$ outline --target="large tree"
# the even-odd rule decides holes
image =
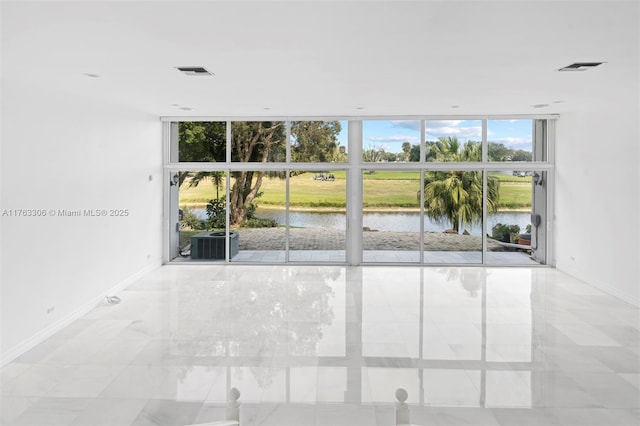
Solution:
[[[180,122],[179,125],[178,137],[179,141],[178,148],[180,162],[224,162],[226,149],[226,122]]]
[[[416,162],[420,161],[420,145],[418,144],[414,144],[416,145],[412,145],[409,154],[409,161],[412,162]]]
[[[410,152],[412,147],[410,143],[411,142],[406,141],[402,143],[402,150],[404,155],[403,157],[404,161],[409,161]]]
[[[243,162],[285,162],[286,148],[286,130],[284,122],[233,122],[231,131],[232,135],[232,160]],[[337,121],[293,121],[291,125],[291,157],[294,162],[333,162],[339,154],[339,144],[337,137],[341,130],[341,124]],[[284,178],[284,173],[256,171],[243,171],[233,173],[234,181],[231,189],[230,200],[230,220],[232,225],[240,225],[246,218],[248,212],[256,198],[260,195],[259,191],[265,176]],[[291,172],[296,175],[302,172]]]
[[[233,121],[231,125],[231,157],[233,162],[246,163],[284,162],[286,153],[286,129],[285,122],[255,122]],[[339,121],[300,121],[291,123],[292,145],[291,150],[292,160],[300,162],[330,162],[346,155],[340,152],[337,136],[341,130]],[[226,161],[226,122],[181,122],[179,132],[179,153],[181,162]],[[236,171],[231,174],[232,180],[229,209],[231,225],[240,225],[246,218],[255,200],[260,194],[260,187],[265,176],[285,178],[283,173],[259,171]],[[211,180],[217,190],[222,186],[223,172],[200,171],[190,174],[189,186],[196,186],[204,180]],[[187,177],[187,172],[180,175],[181,182]],[[216,197],[220,198],[218,191]]]
[[[425,199],[425,214],[437,222],[450,224],[453,230],[459,232],[461,223],[476,223],[481,221],[483,196],[482,171],[435,171],[425,173],[424,189]],[[481,143],[470,141],[463,145],[454,137],[442,137],[436,142],[430,145],[434,160],[448,162],[458,162],[481,161]],[[488,175],[487,184],[487,212],[496,212],[499,193],[499,179]]]
[[[532,161],[532,154],[530,151],[522,150],[515,150],[507,147],[501,143],[492,142],[488,142],[488,157],[490,161]]]
[[[232,122],[231,134],[232,160],[244,163],[253,162],[265,163],[269,161],[285,161],[285,149],[286,131],[284,122],[240,122]],[[230,193],[230,225],[239,225],[245,220],[253,202],[259,195],[259,191],[266,171],[239,171],[233,173],[233,182]]]
[[[226,122],[180,122],[178,134],[178,153],[180,162],[225,162],[226,153]],[[198,185],[203,180],[211,179],[219,198],[219,191],[224,176],[224,172],[214,172],[208,171],[195,173],[183,172],[179,173],[179,184],[181,185],[190,174],[189,187]]]
[[[339,143],[337,137],[341,130],[341,125],[339,121],[295,121],[291,123],[291,157],[293,162],[335,162],[339,153]]]

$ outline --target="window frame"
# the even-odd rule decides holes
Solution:
[[[173,174],[182,171],[225,171],[228,180],[231,171],[253,170],[278,171],[304,170],[312,172],[325,170],[330,165],[331,169],[345,171],[347,178],[346,207],[347,211],[346,234],[346,265],[362,265],[362,204],[363,186],[361,177],[364,170],[421,170],[421,177],[428,171],[457,170],[483,171],[483,194],[487,192],[487,174],[491,171],[513,170],[520,168],[528,170],[539,170],[547,173],[546,219],[544,223],[546,238],[544,266],[554,265],[553,248],[553,205],[555,124],[558,114],[542,115],[475,115],[453,116],[378,116],[266,117],[197,117],[169,116],[160,118],[163,123],[163,168],[165,182],[169,182]],[[420,161],[414,162],[374,163],[363,161],[363,121],[394,120],[420,121]],[[444,162],[426,161],[425,123],[433,120],[479,120],[482,124],[482,162]],[[291,161],[291,121],[334,121],[347,122],[347,162],[312,163]],[[284,162],[244,162],[231,161],[231,123],[235,121],[284,121],[286,129],[286,153]],[[226,162],[177,162],[178,143],[177,124],[181,121],[226,121]],[[488,149],[487,130],[489,120],[532,120],[533,161],[519,162],[508,161],[498,162],[488,160]],[[163,263],[171,262],[171,223],[176,219],[171,212],[171,196],[167,188],[164,195]],[[482,222],[484,229],[482,240],[482,263],[468,266],[486,266],[487,238],[486,196],[483,200]],[[424,218],[424,189],[421,184],[421,223]],[[289,180],[287,176],[286,212],[287,218],[289,210]],[[424,230],[421,224],[420,248],[424,242]],[[424,250],[420,250],[420,264],[424,265]],[[229,232],[229,213],[227,208],[227,240]],[[442,266],[461,266],[457,264],[442,264]],[[228,190],[225,196],[228,205],[229,197]],[[400,263],[404,265],[416,265],[416,263]],[[226,262],[231,262],[227,251]],[[541,153],[544,159],[537,160]],[[287,262],[289,257],[287,244]],[[370,266],[376,263],[365,263]]]

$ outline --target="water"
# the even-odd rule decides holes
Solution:
[[[363,212],[363,226],[380,231],[407,232],[419,232],[420,228],[419,212]],[[289,215],[289,224],[294,227],[319,228],[344,230],[346,225],[346,213],[324,212],[303,212],[291,211]],[[488,229],[490,234],[493,226],[498,223],[510,225],[516,224],[520,226],[521,232],[525,232],[525,228],[530,222],[530,212],[501,212],[488,216]],[[256,217],[275,220],[278,224],[285,225],[285,210],[259,207],[256,212]],[[426,232],[441,232],[452,227],[449,223],[440,224],[426,217],[424,228]],[[466,229],[471,235],[482,235],[482,229],[480,225],[462,225],[461,231]],[[206,218],[206,209],[192,209],[201,218]]]

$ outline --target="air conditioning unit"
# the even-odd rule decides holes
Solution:
[[[226,243],[225,232],[204,232],[193,235],[191,238],[191,259],[225,259],[225,251]],[[239,253],[239,236],[238,232],[230,232],[229,238],[230,244],[230,258],[232,258]]]

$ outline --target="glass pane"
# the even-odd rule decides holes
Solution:
[[[285,237],[284,216],[286,183],[284,171],[234,171],[231,175],[230,202],[230,227],[239,234],[239,253],[231,260],[249,262],[285,262]]]
[[[268,121],[260,122],[231,122],[231,135],[232,161],[237,162],[284,162],[286,158],[286,130],[284,122],[272,122]]]
[[[488,160],[497,162],[512,161],[532,161],[533,153],[533,131],[532,120],[488,120],[488,126],[487,130],[488,140]]]
[[[293,172],[290,178],[289,251],[289,260],[294,261],[345,262],[346,198],[346,171],[327,171],[318,172],[310,171],[305,172],[301,171]]]
[[[226,235],[225,183],[226,177],[224,172],[212,172],[192,171],[192,172],[178,172],[180,221],[179,254],[181,258],[192,260],[226,260]]]
[[[482,263],[482,225],[483,175],[481,171],[452,171],[426,171],[424,182],[424,228],[425,232],[424,245],[424,263],[430,263],[461,264]]]
[[[291,162],[347,162],[347,121],[293,121],[291,124]]]
[[[363,173],[363,262],[419,262],[420,258],[420,171],[388,170],[368,170]]]
[[[364,162],[415,162],[420,161],[420,121],[414,120],[376,120],[374,121],[363,121],[363,145],[362,149]]]
[[[542,233],[536,234],[538,227],[532,226],[531,219],[532,213],[540,214],[540,212],[534,212],[533,193],[536,182],[540,182],[541,172],[517,170],[515,171],[499,171],[489,172],[488,182],[496,187],[498,196],[494,208],[487,208],[487,233],[489,237],[487,247],[487,263],[496,264],[514,264],[525,265],[539,263],[532,258],[532,247],[542,250]],[[488,207],[493,206],[489,202]]]
[[[482,120],[427,120],[425,124],[426,150],[426,161],[431,162],[477,162],[482,161]]]
[[[226,122],[180,122],[178,125],[178,157],[180,162],[226,162]]]

